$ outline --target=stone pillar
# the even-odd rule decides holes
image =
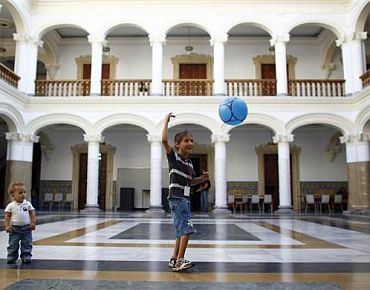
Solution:
[[[102,69],[103,51],[103,47],[106,43],[105,39],[99,36],[88,35],[88,40],[91,44],[92,51],[91,56],[91,76],[90,95],[93,96],[100,96],[101,94],[101,81]]]
[[[16,43],[15,62],[14,67],[14,71],[20,78],[18,85],[18,89],[22,92],[28,95],[35,95],[35,84],[37,69],[37,62],[38,46],[42,46],[43,42],[28,35],[19,33],[12,34]]]
[[[162,150],[161,136],[157,135],[147,135],[149,141],[151,145],[151,156],[150,179],[150,207],[147,212],[151,214],[155,212],[158,213],[163,214],[164,212],[162,208],[162,192],[161,179],[162,157]]]
[[[156,96],[162,96],[163,94],[162,86],[163,62],[163,46],[165,43],[165,36],[158,37],[150,36],[149,37],[150,43],[152,47],[152,80],[151,95]]]
[[[360,134],[358,135],[346,135],[340,138],[341,142],[346,144],[346,154],[348,178],[348,190],[349,194],[348,199],[348,208],[349,212],[358,213],[370,214],[370,134]]]
[[[33,143],[39,141],[39,137],[34,135],[25,135],[15,132],[6,133],[6,140],[8,141],[7,156],[5,187],[7,189],[8,185],[12,182],[22,182],[25,184],[27,192],[27,197],[30,201],[31,196],[30,196],[32,184],[32,171],[33,149]],[[5,203],[9,202],[9,198],[6,193],[4,196],[4,201]]]
[[[226,169],[226,144],[230,139],[229,134],[223,135],[212,135],[212,143],[214,143],[215,151],[215,208],[213,212],[215,214],[229,214],[230,212],[227,206],[227,192]]]
[[[212,38],[210,41],[212,47],[213,45],[214,51],[214,68],[213,66],[214,71],[213,72],[214,78],[213,95],[218,96],[224,96],[225,94],[225,79],[224,64],[225,60],[224,51],[224,43],[227,42],[228,35],[225,35],[219,38]]]
[[[337,46],[341,46],[342,51],[343,67],[345,83],[345,95],[351,95],[361,90],[362,88],[362,82],[360,76],[364,73],[365,63],[364,55],[363,50],[363,42],[367,37],[367,32],[356,32],[350,35],[346,35],[343,39],[337,40]]]
[[[47,71],[47,79],[50,80],[54,80],[57,72],[60,66],[58,65],[60,64],[46,64],[45,67]]]
[[[284,96],[288,95],[288,88],[287,67],[286,44],[289,40],[290,39],[290,35],[288,34],[286,35],[281,35],[274,38],[270,40],[271,46],[275,46],[275,65],[276,69],[277,91],[277,96]]]
[[[100,135],[88,135],[84,134],[84,141],[88,142],[88,151],[87,174],[87,178],[86,201],[85,210],[89,210],[97,211],[99,210],[98,197],[99,191],[98,193],[99,179],[99,149],[100,143],[104,142],[104,137]]]
[[[273,142],[278,144],[278,159],[279,181],[279,208],[276,213],[284,214],[288,214],[293,213],[292,207],[291,188],[291,183],[290,160],[290,146],[289,142],[292,142],[294,139],[293,135],[286,135],[288,136],[281,135],[277,135],[273,137]]]

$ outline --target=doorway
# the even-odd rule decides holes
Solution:
[[[110,64],[106,63],[105,62],[102,66],[101,78],[102,80],[106,80],[110,78]],[[89,63],[87,64],[83,64],[83,68],[82,77],[84,80],[90,80],[91,78],[91,64]],[[107,94],[109,90],[107,86],[105,86],[105,91],[102,92],[103,95],[107,95]],[[87,92],[84,87],[83,93],[84,93],[85,96]]]
[[[192,160],[193,167],[197,177],[201,175],[202,171],[207,171],[208,166],[207,165],[207,154],[191,154],[190,157],[191,162]],[[196,191],[198,187],[199,186],[194,186],[192,189],[190,199],[191,205],[191,209],[194,211],[200,211],[201,207],[200,206],[200,194]]]
[[[272,196],[273,209],[274,211],[278,209],[279,203],[279,187],[278,166],[278,155],[276,154],[265,154],[264,157],[264,164],[265,186],[265,194],[271,194]]]
[[[42,198],[41,196],[40,189],[41,166],[41,146],[40,142],[33,144],[33,149],[32,170],[32,180],[31,191],[31,195],[30,197],[33,205],[38,209],[38,206]]]
[[[196,80],[207,79],[207,64],[199,63],[179,63],[179,78],[184,80],[188,79],[190,81],[182,82],[180,83],[179,94],[184,96],[189,95],[207,95],[207,86],[206,82],[200,82]]]

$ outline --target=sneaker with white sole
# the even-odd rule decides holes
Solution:
[[[168,266],[170,268],[174,268],[174,267],[176,263],[176,258],[172,257],[171,257],[169,261]]]
[[[178,272],[183,271],[189,269],[195,265],[195,264],[189,261],[184,259],[185,258],[180,258],[176,263],[173,269],[174,272]]]

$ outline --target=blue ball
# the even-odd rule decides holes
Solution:
[[[230,125],[237,125],[243,122],[246,118],[248,114],[248,108],[246,103],[242,100],[236,97],[228,97],[220,104],[219,109],[219,115],[222,121],[227,124]]]

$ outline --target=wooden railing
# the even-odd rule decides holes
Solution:
[[[303,79],[299,80],[288,80],[288,92],[290,96],[298,96],[319,97],[333,97],[344,96],[344,80],[330,80],[308,79]]]
[[[367,70],[361,77],[360,75],[360,80],[361,78],[363,88],[364,88],[370,85],[370,70]]]
[[[213,80],[187,79],[181,80],[163,80],[164,90],[164,95],[167,96],[208,96],[212,95],[212,88]]]
[[[102,80],[102,95],[105,96],[142,96],[140,95],[146,96],[150,95],[151,89],[151,80],[147,79],[141,79],[139,80]]]
[[[276,80],[274,79],[232,79],[230,80],[225,80],[226,90],[226,95],[231,96],[272,96],[276,95]]]
[[[17,88],[18,84],[18,82],[20,79],[20,77],[18,76],[12,71],[8,68],[2,64],[0,62],[0,79],[1,79],[16,88]]]
[[[36,96],[46,96],[59,97],[80,96],[88,96],[90,93],[90,80],[36,80],[36,88],[35,90]]]

